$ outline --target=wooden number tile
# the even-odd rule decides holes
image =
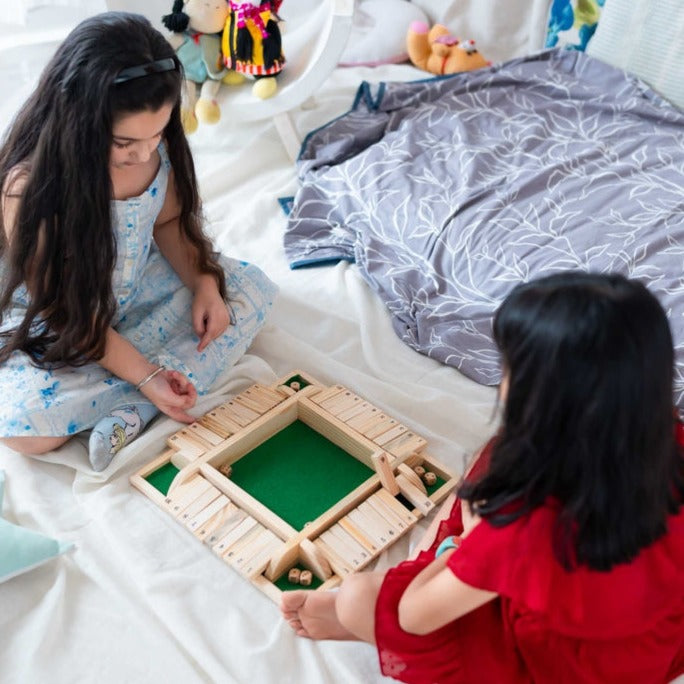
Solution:
[[[178,517],[179,521],[185,524],[221,495],[220,490],[212,485],[212,486],[201,495],[186,508],[182,512]]]
[[[194,532],[198,529],[217,513],[221,511],[226,505],[230,503],[228,498],[224,495],[221,494],[212,501],[204,508],[192,517],[185,520],[185,525],[190,531]]]
[[[233,505],[235,509],[229,509],[224,519],[212,530],[204,538],[204,542],[210,546],[216,545],[219,541],[239,524],[246,519],[247,515],[244,511]]]
[[[347,391],[338,395],[327,401],[322,403],[321,407],[331,414],[336,416],[345,411],[363,402],[360,398],[351,392]]]
[[[367,402],[361,401],[350,408],[338,413],[336,417],[341,421],[346,422],[362,413],[368,409],[373,407]]]
[[[396,538],[399,532],[401,531],[390,518],[379,513],[365,500],[358,508],[362,514],[366,515],[368,518],[375,519],[375,523],[380,530],[384,526],[385,535],[392,540]]]
[[[396,438],[408,431],[407,427],[398,423],[396,426],[380,434],[376,437],[371,439],[378,445],[383,446],[391,441]]]
[[[207,446],[201,446],[198,442],[191,438],[187,438],[181,431],[170,436],[167,440],[168,445],[178,451],[182,451],[186,456],[192,459],[200,458],[207,450]]]
[[[237,540],[234,540],[232,544],[228,545],[224,552],[221,555],[227,563],[237,558],[237,554],[241,554],[243,549],[253,542],[265,529],[262,525],[257,522],[257,524]]]
[[[256,535],[240,546],[236,545],[224,555],[225,559],[236,568],[241,569],[265,547],[277,539],[276,535],[270,530],[260,526]]]
[[[221,556],[236,542],[247,534],[257,526],[258,522],[250,516],[246,515],[242,520],[223,536],[212,546],[212,550],[216,553]]]
[[[311,395],[310,399],[315,403],[320,405],[321,403],[342,392],[346,391],[346,388],[340,385],[335,385],[321,391],[314,395]]]
[[[351,428],[358,431],[360,427],[368,423],[382,414],[382,412],[376,407],[369,404],[368,409],[362,413],[346,421],[346,424]]]
[[[215,531],[219,529],[238,509],[232,502],[229,502],[221,509],[193,531],[196,537],[202,541],[207,541]]]
[[[372,496],[368,498],[368,503],[379,512],[389,518],[395,521],[398,528],[403,530],[414,524],[418,519],[408,508],[394,498],[388,491],[381,489]]]
[[[232,400],[217,407],[216,412],[221,415],[243,427],[250,424],[254,420],[259,417],[259,414]]]
[[[374,545],[381,549],[385,547],[389,544],[397,537],[392,527],[392,534],[389,534],[389,526],[386,521],[378,521],[378,516],[374,515],[371,517],[365,507],[362,509],[363,503],[358,507],[350,511],[347,516],[363,533],[370,538]]]
[[[354,569],[333,549],[319,537],[313,541],[314,545],[318,547],[334,572],[341,577],[353,573]]]
[[[211,420],[218,423],[233,434],[239,432],[243,429],[243,425],[230,417],[228,411],[220,406],[206,414]]]
[[[351,561],[352,566],[356,568],[360,567],[364,562],[371,558],[367,549],[360,544],[339,525],[335,524],[320,535],[323,539],[323,534],[332,535],[339,542],[343,545],[346,550],[345,554],[345,558]]]
[[[271,541],[256,554],[242,567],[242,571],[248,578],[252,578],[263,573],[268,566],[270,561],[273,556],[284,543],[273,533]]]
[[[236,402],[247,408],[257,414],[257,417],[263,415],[270,407],[265,403],[259,400],[257,396],[250,390],[245,390],[236,396],[234,400]]]
[[[164,503],[167,508],[171,509],[172,503],[177,500],[192,488],[195,487],[201,486],[203,481],[206,482],[205,478],[197,473],[193,473],[188,479],[181,483],[177,484],[171,489],[168,492],[164,499]]]
[[[197,422],[187,425],[187,431],[206,442],[212,447],[217,445],[224,441],[224,438]]]
[[[388,417],[386,419],[376,423],[363,433],[368,439],[373,440],[398,425],[397,421]]]
[[[434,502],[428,498],[426,494],[410,482],[405,476],[400,474],[396,479],[402,494],[407,499],[424,515],[431,513],[434,508]]]
[[[345,516],[338,521],[339,525],[353,537],[359,543],[373,555],[381,549],[356,525],[351,520],[348,516]]]
[[[398,457],[418,452],[424,448],[427,443],[425,439],[409,431],[402,434],[384,445],[385,449]]]
[[[314,573],[320,579],[324,581],[328,579],[332,574],[332,570],[329,563],[322,554],[319,548],[309,539],[303,539],[299,545],[301,557],[304,562]]]
[[[253,393],[258,400],[268,406],[268,409],[272,408],[283,401],[283,396],[275,390],[265,386],[256,384],[248,390]]]
[[[403,475],[415,486],[419,489],[425,494],[427,494],[427,490],[425,484],[419,475],[410,467],[404,463],[401,463],[397,468],[397,473]],[[392,493],[395,495],[397,493]]]
[[[171,492],[168,498],[168,510],[176,517],[180,516],[184,510],[206,491],[210,490],[213,486],[208,480],[198,475],[193,480],[192,486],[180,487]]]
[[[395,513],[398,518],[408,525],[412,525],[417,521],[417,517],[407,508],[394,497],[385,490],[381,489],[368,499],[370,503],[371,500],[377,500]]]
[[[231,436],[233,433],[218,421],[214,420],[209,414],[206,414],[198,419],[198,423],[210,430],[224,440]],[[239,430],[239,426],[237,426]]]
[[[390,464],[388,455],[384,452],[371,454],[371,460],[383,486],[385,488],[393,495],[398,494],[400,490],[397,484],[393,470]]]

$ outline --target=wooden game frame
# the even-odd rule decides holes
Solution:
[[[169,448],[129,478],[130,483],[172,516],[225,561],[278,604],[282,593],[275,583],[293,567],[308,569],[320,582],[317,591],[336,587],[345,576],[365,567],[432,510],[458,484],[454,473],[425,452],[426,440],[340,384],[325,386],[301,370],[294,370],[270,386],[255,384],[167,438]],[[230,479],[231,465],[297,419],[373,470],[374,474],[301,530],[296,529]],[[165,495],[146,478],[170,463],[179,469]],[[415,468],[419,466],[435,474],[442,482],[430,495]]]

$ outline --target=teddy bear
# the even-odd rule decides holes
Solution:
[[[219,121],[221,114],[219,105],[216,98],[221,82],[232,84],[243,81],[244,77],[235,74],[227,70],[223,63],[221,48],[221,35],[230,12],[229,4],[224,0],[174,0],[171,14],[162,17],[162,23],[173,34],[170,40],[184,68],[186,79],[186,86],[181,112],[184,127],[187,133],[192,133],[198,128],[198,122],[215,123]],[[198,86],[200,91],[197,98]]]
[[[283,68],[285,58],[282,52],[281,34],[278,24],[279,18],[277,13],[283,0],[228,0],[229,11],[222,38],[222,46],[224,65],[238,74],[242,74],[253,77],[256,81],[252,89],[253,94],[260,99],[271,97],[277,90],[276,76]]]
[[[415,21],[410,26],[407,35],[406,43],[410,61],[416,66],[433,74],[442,75],[478,69],[491,64],[476,48],[473,40],[461,41],[452,35],[447,27],[436,23],[430,30],[425,22]]]

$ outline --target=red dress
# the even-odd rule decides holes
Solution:
[[[583,569],[568,573],[556,562],[551,550],[551,528],[557,511],[551,503],[500,529],[482,521],[449,558],[448,567],[466,584],[500,594],[498,598],[426,636],[410,635],[399,628],[396,605],[408,584],[433,559],[436,546],[443,537],[462,532],[460,505],[455,505],[448,520],[444,521],[432,549],[388,572],[377,599],[375,636],[383,674],[414,684],[454,683],[507,684],[534,682],[558,684],[638,684],[668,682],[684,672],[684,509],[669,518],[667,534],[642,552],[635,560],[605,573]]]

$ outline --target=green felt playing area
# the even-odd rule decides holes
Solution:
[[[154,487],[164,495],[166,495],[173,480],[179,470],[174,464],[170,462],[149,474],[145,479]]]
[[[231,480],[296,529],[301,530],[306,522],[312,521],[325,512],[374,474],[374,471],[301,421],[296,420],[234,463]]]

